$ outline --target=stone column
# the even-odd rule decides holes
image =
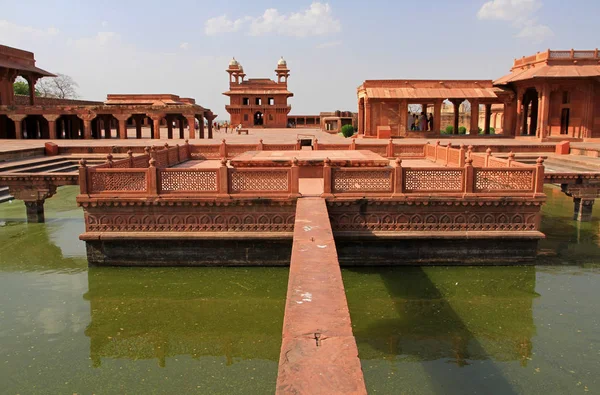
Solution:
[[[484,134],[489,135],[490,133],[491,112],[491,104],[487,103],[489,104],[485,104],[485,123]]]
[[[164,115],[160,114],[153,114],[149,116],[152,119],[153,125],[154,134],[152,138],[155,139],[160,139],[161,137],[160,126],[160,122]]]
[[[213,137],[213,121],[215,117],[211,112],[210,115],[207,119],[208,127],[208,139],[212,139]],[[233,128],[233,125],[232,126]],[[233,129],[232,130],[233,132]]]
[[[468,132],[472,135],[478,135],[479,131],[479,101],[475,100],[471,100],[470,131]]]
[[[593,206],[595,199],[593,198],[579,198],[573,197],[574,205],[574,212],[573,219],[582,222],[588,222],[592,220],[592,212]]]
[[[364,117],[365,121],[364,131],[364,135],[370,135],[372,134],[371,115],[371,101],[366,97],[365,96],[364,103],[365,113]]]
[[[199,120],[199,138],[204,138],[204,118],[205,120],[203,113]]]
[[[443,101],[441,100],[436,100],[434,103],[434,126],[433,128],[435,132],[440,133],[441,125],[441,110]]]
[[[56,122],[60,115],[54,114],[44,114],[43,117],[47,120],[49,129],[49,139],[53,140],[57,139],[57,126]]]
[[[183,119],[180,115],[178,118],[179,130],[179,138],[181,139],[185,139],[184,130],[184,124]]]
[[[453,129],[454,127],[453,134],[457,135],[458,134],[460,110],[460,104],[465,100],[461,99],[450,99],[451,103],[453,104],[454,116]]]
[[[166,119],[168,134],[167,138],[169,139],[173,139],[173,133],[172,116],[171,114],[167,114],[166,117]]]
[[[143,115],[136,114],[135,116],[134,114],[134,119],[136,131],[136,139],[141,139],[142,137],[142,124],[143,118],[142,120]]]
[[[12,120],[13,120],[15,127],[15,131],[16,139],[21,139],[23,138],[22,127],[22,123],[23,119],[25,119],[27,115],[21,114],[7,114],[8,117]]]
[[[188,123],[189,133],[189,139],[194,139],[196,138],[195,127],[195,120],[196,120],[195,116],[191,115],[185,117]],[[203,122],[199,122],[200,132],[200,138],[203,138]]]
[[[118,135],[120,139],[126,139],[128,138],[127,131],[127,120],[133,115],[129,114],[114,114],[115,117],[118,121]]]
[[[358,101],[358,134],[360,135],[364,135],[364,113],[365,109],[364,108],[364,98],[360,98]]]
[[[102,115],[102,120],[104,128],[104,139],[108,139],[112,138],[111,128],[112,118],[110,115]],[[101,138],[100,134],[98,138]]]
[[[82,114],[78,116],[83,120],[83,138],[86,139],[91,139],[92,137],[92,133],[91,122],[96,116],[96,114]]]
[[[400,136],[406,136],[406,133],[408,129],[407,124],[407,112],[408,104],[406,100],[402,100],[399,105],[399,128],[398,132]]]
[[[583,88],[584,94],[584,100],[582,108],[582,114],[581,137],[584,138],[593,138],[594,120],[594,84],[589,83]]]
[[[516,119],[514,127],[514,134],[517,135],[522,135],[523,117],[524,105],[523,100],[523,96],[524,92],[521,88],[517,88],[517,97],[516,104],[517,102],[516,115]]]
[[[26,79],[28,83],[29,91],[29,103],[31,106],[35,105],[35,85],[37,81],[37,78],[32,76],[27,76]]]
[[[26,206],[27,220],[28,223],[41,223],[45,222],[44,209],[44,203],[46,199],[54,195],[56,191],[56,186],[47,184],[39,187],[34,186],[30,188],[13,190],[12,187],[10,190],[11,194],[17,199],[23,200]]]

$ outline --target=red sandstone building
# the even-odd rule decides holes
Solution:
[[[229,90],[223,94],[230,98],[230,104],[225,107],[230,116],[232,126],[241,124],[245,128],[257,127],[272,128],[284,128],[288,126],[288,117],[291,107],[286,100],[294,95],[287,88],[287,82],[290,72],[283,57],[279,61],[276,69],[277,81],[265,78],[244,80],[246,75],[241,64],[236,59],[232,59],[227,70],[229,77]]]
[[[393,137],[432,137],[440,134],[441,106],[444,101],[454,104],[454,133],[458,132],[459,107],[466,99],[471,103],[470,134],[478,134],[478,120],[480,111],[484,112],[484,135],[490,132],[492,113],[494,113],[494,125],[509,136],[529,136],[540,139],[555,138],[587,139],[600,137],[600,57],[597,49],[586,51],[547,51],[514,61],[511,73],[495,81],[487,80],[454,81],[450,80],[367,80],[358,89],[359,133],[367,137],[377,137],[379,128],[390,131]],[[410,104],[418,104],[434,115],[434,124],[431,132],[411,132],[406,121],[408,110]]]
[[[130,94],[108,95],[105,102],[44,98],[35,97],[35,82],[41,77],[53,77],[54,75],[37,67],[33,53],[10,47],[0,45],[0,139],[93,139],[117,137],[123,139],[130,138],[127,130],[129,126],[135,128],[135,138],[142,138],[142,126],[150,126],[150,138],[161,139],[161,125],[166,125],[168,138],[184,138],[184,130],[187,129],[187,136],[192,139],[196,137],[196,123],[199,128],[199,138],[205,138],[204,125],[206,119],[208,126],[207,138],[212,138],[212,122],[216,116],[208,109],[196,104],[194,99],[184,98],[170,94]],[[29,83],[29,99],[15,95],[13,85],[17,76],[23,76]]]

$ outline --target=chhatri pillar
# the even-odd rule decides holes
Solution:
[[[88,113],[84,114],[79,114],[79,118],[81,118],[83,122],[83,138],[86,139],[91,139],[92,137],[92,129],[91,124],[92,120],[96,117],[96,113]]]
[[[365,113],[365,117],[364,115],[365,120],[364,135],[369,135],[369,137],[372,133],[371,128],[371,104],[370,100],[366,97],[364,101]]]
[[[173,119],[172,114],[167,114],[165,117],[167,125],[167,138],[169,139],[173,139]]]
[[[365,113],[364,104],[364,98],[360,98],[358,101],[358,134],[360,135],[364,135],[364,111]]]
[[[25,77],[28,83],[29,93],[29,103],[31,106],[35,105],[35,85],[37,81],[38,78],[30,75]]]
[[[208,139],[212,139],[213,137],[213,122],[216,117],[216,115],[209,111],[210,112],[205,113],[206,119],[207,119],[208,129]],[[232,129],[234,126],[235,125],[232,125]]]

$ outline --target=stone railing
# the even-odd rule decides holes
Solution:
[[[136,196],[155,197],[178,195],[193,198],[197,197],[226,198],[231,196],[259,198],[270,197],[298,197],[299,179],[297,161],[282,166],[265,168],[228,168],[226,160],[222,160],[220,167],[214,169],[192,168],[162,168],[157,166],[159,160],[151,158],[147,169],[121,168],[87,167],[83,161],[79,170],[80,184],[80,193],[92,197],[100,197],[105,196],[126,198],[132,195]]]
[[[492,196],[541,196],[543,192],[544,172],[543,159],[539,158],[535,166],[529,166],[521,164],[515,168],[489,166],[485,168],[477,168],[473,166],[473,159],[467,158],[464,166],[440,167],[403,167],[400,159],[396,160],[394,166],[378,167],[354,167],[331,166],[331,162],[328,158],[324,164],[323,174],[324,178],[324,197],[328,198],[349,197],[389,197],[418,194],[464,197],[469,194]]]
[[[428,143],[425,147],[425,158],[430,161],[450,167],[463,167],[465,164],[465,157],[466,153],[464,144],[458,148],[454,147],[449,142],[447,146],[442,146],[438,140],[435,145],[430,144]]]
[[[530,167],[526,164],[522,163],[515,160],[515,154],[512,152],[509,153],[507,159],[501,158],[496,157],[492,155],[492,151],[489,147],[484,154],[472,152],[472,146],[469,146],[467,152],[467,158],[472,159],[472,163],[474,167],[481,168],[485,168],[492,167],[496,168],[511,167]]]

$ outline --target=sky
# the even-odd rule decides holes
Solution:
[[[291,73],[287,88],[295,94],[289,101],[292,106],[291,114],[317,114],[322,111],[357,110],[356,88],[366,79],[496,79],[509,72],[513,59],[549,49],[592,49],[600,46],[599,0],[449,0],[407,1],[371,0],[289,1],[197,1],[179,0],[169,1],[56,1],[0,0],[0,43],[34,52],[38,66],[51,72],[70,75],[77,83],[80,98],[92,100],[105,100],[107,93],[169,93],[195,98],[197,103],[219,114],[220,119],[227,119],[224,107],[229,99],[221,94],[228,90],[228,76],[225,70],[233,56],[243,65],[248,78],[275,78],[274,70],[281,55],[285,58]]]

